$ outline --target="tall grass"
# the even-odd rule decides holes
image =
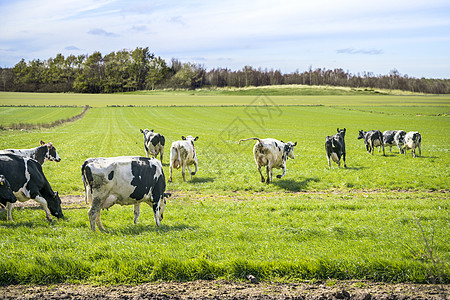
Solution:
[[[435,258],[441,267],[439,276],[445,284],[450,282],[449,249],[449,204],[447,195],[438,193],[349,193],[343,194],[321,193],[306,194],[240,193],[204,194],[188,193],[170,198],[162,225],[159,229],[154,223],[152,209],[144,205],[139,223],[133,226],[132,206],[114,207],[102,213],[102,219],[108,233],[92,233],[88,228],[87,207],[69,207],[65,209],[66,219],[47,224],[41,210],[27,209],[14,211],[15,223],[1,221],[0,228],[2,259],[0,263],[0,284],[73,282],[124,283],[138,283],[158,280],[243,279],[250,274],[262,280],[345,279],[366,279],[391,282],[413,282],[422,283],[436,281],[438,277],[432,262],[426,255],[412,255],[406,244],[426,252],[415,218],[419,219],[427,238],[433,234]]]

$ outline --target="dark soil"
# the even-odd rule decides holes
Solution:
[[[378,299],[446,299],[450,291],[449,285],[442,286],[434,285],[376,283],[365,281],[335,281],[308,283],[263,283],[218,281],[170,282],[148,283],[134,286],[124,285],[101,286],[64,284],[47,286],[8,286],[0,288],[0,299],[359,299],[363,300]]]

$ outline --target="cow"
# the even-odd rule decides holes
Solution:
[[[344,167],[347,168],[345,158],[346,158],[345,141],[345,137],[346,129],[341,129],[337,128],[337,132],[335,135],[326,137],[325,146],[328,164],[331,169],[331,162],[330,158],[337,163],[340,169],[340,160],[342,156],[344,163]]]
[[[9,201],[9,203],[14,203],[18,200],[17,199],[12,191],[9,183],[6,179],[4,175],[0,175],[0,206],[5,207]]]
[[[399,152],[402,153],[402,148],[403,138],[402,138],[406,133],[405,131],[401,130],[389,130],[383,132],[383,142],[385,147],[389,147],[389,151],[392,152],[392,148],[393,146],[397,146],[399,148]]]
[[[412,156],[416,158],[415,149],[418,148],[419,150],[419,156],[421,156],[421,134],[416,131],[412,131],[405,134],[404,138],[404,142],[402,148],[404,152],[405,156],[406,154],[406,150],[412,149]]]
[[[41,140],[39,146],[35,148],[27,149],[12,149],[0,150],[0,154],[11,153],[15,154],[20,156],[27,157],[34,159],[42,165],[46,161],[51,161],[60,162],[61,160],[52,142],[46,143]]]
[[[185,176],[185,169],[187,168],[189,172],[191,177],[197,173],[198,169],[198,165],[197,154],[195,148],[194,141],[197,141],[199,137],[198,136],[194,138],[190,135],[186,137],[182,136],[182,140],[177,141],[173,142],[171,146],[170,159],[170,174],[168,182],[172,182],[172,178],[173,168],[179,169],[181,166],[182,172],[183,181],[186,181]],[[189,166],[193,164],[195,165],[195,171],[191,173]]]
[[[64,218],[64,217],[61,207],[61,200],[57,192],[53,192],[51,187],[43,172],[42,167],[37,161],[28,157],[24,157],[13,154],[0,154],[0,174],[4,174],[4,175],[10,184],[12,190],[18,201],[23,202],[32,199],[39,203],[45,212],[48,221],[52,221],[52,215],[58,218]],[[10,201],[7,205],[7,219],[12,221],[12,204]]]
[[[399,152],[402,153],[403,153],[403,150],[404,138],[406,134],[407,133],[403,130],[398,130],[395,135],[394,138],[394,140],[399,149]]]
[[[144,137],[144,146],[146,154],[147,157],[151,157],[148,155],[150,155],[156,158],[157,155],[160,154],[160,160],[162,164],[164,150],[165,140],[164,136],[158,133],[154,133],[153,130],[144,129],[144,130],[140,129],[140,132],[143,133]]]
[[[378,130],[372,130],[368,132],[366,132],[360,129],[358,139],[364,139],[364,144],[365,142],[366,149],[369,153],[373,155],[374,149],[376,147],[380,147],[379,152],[381,152],[381,147],[383,150],[383,155],[385,155],[385,152],[382,133]]]
[[[252,138],[242,139],[239,142],[239,144],[244,141],[253,140],[257,140],[256,144],[254,145],[253,152],[256,164],[259,172],[261,176],[261,182],[269,184],[272,180],[273,174],[273,168],[282,168],[284,172],[280,175],[276,175],[277,178],[281,178],[285,176],[286,172],[286,162],[287,158],[295,159],[294,148],[297,144],[297,142],[294,143],[290,142],[285,143],[281,141],[271,138],[262,139],[255,137]],[[267,179],[266,181],[261,171],[261,166],[266,166],[267,175]]]
[[[100,231],[105,231],[101,221],[100,215],[101,209],[106,209],[116,204],[123,205],[134,205],[134,224],[136,224],[140,213],[140,204],[144,202],[152,206],[156,223],[159,227],[162,220],[166,202],[165,198],[171,195],[165,192],[166,184],[161,162],[156,159],[152,158],[133,156],[123,156],[121,157],[97,158],[87,159],[83,164],[81,170],[87,198],[90,204],[90,208],[88,212],[89,220],[92,231],[96,230],[96,223]]]

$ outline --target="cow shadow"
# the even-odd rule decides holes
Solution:
[[[214,178],[210,177],[193,177],[193,178],[190,182],[196,183],[200,183],[213,182],[214,180]]]
[[[307,188],[308,184],[311,182],[318,182],[321,180],[318,178],[306,178],[302,180],[289,179],[283,180],[278,180],[280,181],[275,180],[273,181],[273,185],[277,186],[285,190],[293,192],[298,192],[303,190]]]
[[[159,227],[154,224],[140,224],[132,225],[120,228],[106,228],[105,234],[116,235],[139,235],[146,232],[150,232],[165,233],[181,231],[190,230],[195,230],[199,227],[182,224],[172,225],[167,225],[163,224]]]

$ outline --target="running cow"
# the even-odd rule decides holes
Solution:
[[[335,135],[326,137],[325,148],[329,167],[331,167],[331,159],[338,164],[340,169],[340,161],[341,157],[343,158],[344,166],[347,169],[345,158],[346,158],[345,143],[345,137],[346,129],[341,129],[337,128],[337,132]]]
[[[55,193],[52,189],[43,172],[40,164],[35,160],[27,157],[23,157],[13,154],[0,154],[0,174],[4,174],[10,185],[12,191],[19,201],[24,202],[32,199],[39,203],[45,211],[47,220],[52,221],[52,215],[58,218],[63,218],[63,215],[61,207],[61,200],[57,192]],[[7,219],[12,221],[12,204],[10,201],[7,205]]]
[[[46,161],[52,161],[59,162],[62,160],[57,153],[54,146],[51,142],[47,143],[40,141],[40,146],[35,148],[27,149],[12,149],[0,150],[0,154],[12,153],[20,156],[27,157],[34,159],[42,165]]]
[[[385,155],[384,145],[383,140],[383,134],[378,130],[372,130],[368,132],[361,130],[360,129],[358,139],[364,139],[364,141],[366,148],[368,152],[369,153],[373,155],[374,149],[376,147],[380,147],[379,151],[380,153],[382,147],[383,151],[383,155]]]
[[[421,156],[421,134],[416,131],[412,131],[405,134],[404,139],[404,143],[402,148],[404,152],[405,156],[406,154],[406,150],[412,149],[412,156],[416,158],[416,153],[415,149],[418,148],[419,150],[419,156]]]
[[[4,175],[0,175],[0,206],[6,206],[8,202],[11,203],[15,203],[17,200],[11,189],[9,182],[6,179]]]
[[[294,159],[295,157],[294,152],[294,148],[297,144],[297,142],[294,143],[290,142],[285,143],[281,141],[271,138],[262,139],[254,137],[255,138],[240,139],[239,144],[243,141],[252,140],[257,140],[257,141],[253,149],[254,158],[259,172],[261,176],[261,182],[265,182],[268,184],[272,181],[273,173],[272,168],[282,168],[284,172],[280,175],[277,175],[277,178],[281,178],[285,176],[286,172],[286,161],[288,157]],[[261,171],[261,167],[266,166],[267,175],[267,179],[266,181]]]
[[[195,147],[194,142],[198,140],[198,136],[194,138],[190,135],[186,137],[182,136],[182,140],[173,142],[171,146],[170,159],[170,174],[168,182],[172,182],[172,178],[173,168],[179,169],[181,166],[183,180],[186,181],[185,176],[185,172],[186,168],[187,168],[192,180],[192,176],[196,174],[198,170],[198,163],[196,151]],[[191,173],[189,166],[193,164],[195,165],[195,171]]]
[[[144,129],[144,130],[140,129],[140,132],[143,133],[144,137],[144,146],[147,158],[151,156],[156,158],[159,153],[160,155],[160,160],[162,164],[164,150],[165,140],[164,136],[158,133],[154,133],[153,130]]]
[[[101,231],[105,230],[101,222],[100,213],[102,209],[106,209],[116,204],[125,205],[134,205],[134,222],[136,225],[140,212],[140,205],[143,201],[153,208],[154,216],[157,226],[160,226],[160,222],[163,218],[163,214],[166,202],[164,198],[171,195],[165,193],[166,184],[161,162],[153,158],[126,156],[121,157],[101,158],[90,158],[84,162],[81,169],[83,182],[85,185],[86,196],[91,206],[88,212],[91,229],[95,232],[95,223]]]

